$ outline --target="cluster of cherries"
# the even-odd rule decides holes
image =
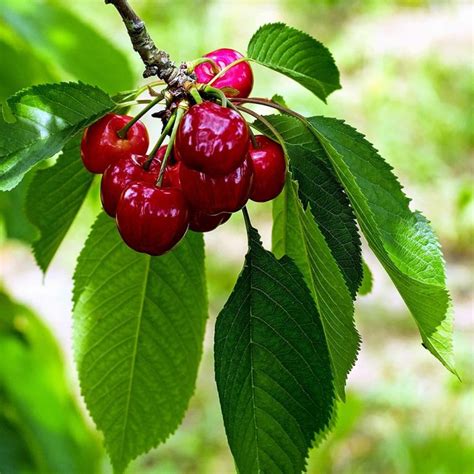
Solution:
[[[158,256],[168,251],[180,241],[188,229],[198,232],[208,232],[227,221],[233,213],[243,208],[249,199],[262,203],[275,198],[283,189],[286,171],[285,157],[280,145],[262,135],[251,135],[247,124],[239,112],[210,101],[205,101],[188,107],[177,127],[174,143],[162,147],[147,157],[149,142],[147,130],[142,122],[136,121],[126,115],[108,114],[85,130],[81,146],[81,154],[84,165],[92,173],[103,174],[101,184],[101,199],[105,212],[115,218],[120,233],[126,244],[136,251]],[[214,79],[214,87],[223,89],[228,96],[248,97],[254,80],[248,62],[238,62],[219,77]],[[222,69],[242,57],[237,51],[222,48],[207,55],[214,63],[203,62],[194,68],[199,83],[211,83],[216,73],[210,66],[216,64]],[[126,130],[125,136],[121,138],[120,130]]]

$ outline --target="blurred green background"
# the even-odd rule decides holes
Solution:
[[[474,190],[473,183],[474,9],[471,2],[424,0],[247,0],[132,0],[158,45],[167,50],[175,60],[192,59],[223,45],[244,51],[253,32],[264,22],[282,21],[310,33],[331,48],[340,69],[343,89],[331,95],[327,107],[290,80],[256,66],[255,96],[283,95],[290,106],[304,114],[324,114],[343,118],[367,135],[398,173],[414,208],[423,210],[440,236],[447,262],[448,280],[454,299],[456,360],[463,382],[458,382],[422,348],[415,325],[386,275],[366,248],[366,258],[374,274],[373,293],[358,300],[356,319],[364,341],[359,360],[350,376],[347,403],[341,407],[336,429],[309,458],[308,473],[367,473],[468,474],[474,472],[474,355],[473,286]],[[91,194],[44,280],[27,247],[36,234],[21,210],[28,179],[12,192],[0,194],[0,288],[0,404],[0,472],[89,473],[112,472],[80,398],[71,352],[71,280],[75,259],[99,207],[97,189]],[[118,14],[100,0],[2,0],[0,8],[0,102],[24,86],[50,81],[79,79],[114,92],[141,84],[142,65],[131,49]],[[183,424],[167,443],[131,464],[130,474],[221,474],[235,471],[226,442],[213,379],[212,336],[215,317],[229,294],[239,272],[246,246],[240,216],[234,216],[229,223],[206,237],[211,313],[197,389]],[[269,247],[271,228],[271,205],[252,206],[251,214]],[[147,121],[155,136],[159,127],[156,122]]]

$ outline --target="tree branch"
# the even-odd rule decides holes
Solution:
[[[195,78],[194,74],[188,74],[186,65],[184,64],[177,66],[171,61],[169,55],[164,51],[158,49],[146,29],[145,24],[136,13],[130,5],[127,0],[105,0],[105,4],[111,4],[116,8],[122,19],[126,27],[133,46],[134,50],[138,52],[146,67],[143,75],[145,78],[155,75],[167,83],[172,93],[176,95],[182,93],[188,88],[189,84],[195,82]]]

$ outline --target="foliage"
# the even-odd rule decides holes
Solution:
[[[82,392],[89,410],[99,429],[104,432],[106,448],[117,471],[122,471],[130,460],[166,439],[179,425],[194,389],[202,348],[207,311],[207,299],[204,275],[204,256],[202,236],[190,232],[175,250],[161,258],[136,253],[128,248],[119,237],[113,221],[103,213],[98,218],[79,258],[75,276],[74,299],[75,303],[74,316],[75,351]]]
[[[249,252],[241,275],[216,327],[216,377],[229,443],[241,473],[277,468],[282,472],[300,472],[313,439],[326,428],[333,413],[336,393],[343,399],[346,377],[356,358],[359,342],[353,319],[353,302],[363,277],[359,237],[354,217],[413,313],[426,346],[451,369],[451,333],[448,294],[445,285],[443,262],[438,243],[424,217],[408,209],[408,202],[390,168],[365,139],[352,128],[333,119],[312,117],[305,122],[285,115],[266,118],[279,135],[259,123],[253,124],[274,138],[281,137],[290,161],[291,175],[283,195],[275,202],[274,254],[262,249],[257,232],[249,228]],[[82,391],[92,417],[105,436],[105,443],[116,471],[122,471],[130,460],[166,439],[179,425],[194,389],[207,314],[202,240],[191,232],[174,252],[160,259],[135,254],[119,242],[112,221],[102,214],[97,220],[77,264],[74,293],[75,346]],[[28,214],[42,233],[35,245],[37,261],[45,271],[71,224],[92,181],[77,168],[77,138],[84,127],[117,105],[103,90],[76,82],[29,88],[11,97],[3,110],[4,118],[0,125],[1,182],[5,190],[15,186],[33,166],[63,150],[56,165],[33,176],[28,201]],[[248,54],[257,62],[293,78],[323,100],[339,86],[339,74],[330,54],[318,41],[282,24],[264,25],[251,40]],[[3,16],[25,40],[39,35],[38,51],[55,51],[54,43],[41,36],[41,22],[28,21],[16,29],[15,15],[8,10]],[[315,62],[302,62],[297,54],[278,54],[301,45]],[[79,73],[61,50],[56,52],[59,64],[73,73]],[[61,202],[68,211],[50,215],[54,200]],[[110,91],[114,86],[103,81],[102,87]],[[20,444],[11,447],[11,453],[23,448]],[[297,330],[307,336],[302,342]],[[303,415],[297,405],[312,415]]]
[[[297,191],[299,199],[305,208],[309,208],[325,239],[344,277],[347,286],[354,299],[362,279],[361,244],[354,214],[347,198],[326,158],[324,149],[313,133],[300,120],[290,116],[266,116],[265,119],[276,128],[284,144],[289,160],[289,165],[293,176],[298,183]],[[280,232],[273,232],[273,248],[276,253],[281,255],[285,253],[285,241]],[[268,134],[270,130],[261,123],[255,125],[262,131]],[[283,205],[279,205],[277,199],[274,209],[275,218]],[[283,231],[288,231],[283,224]]]
[[[40,238],[33,243],[33,251],[37,262],[41,269],[45,272],[60,245],[86,197],[94,177],[84,169],[80,156],[80,135],[69,141],[65,146],[55,165],[35,173],[29,188],[26,205],[29,219],[40,231]],[[59,193],[62,199],[56,199]]]
[[[135,83],[128,59],[113,43],[66,8],[61,6],[58,2],[44,2],[40,5],[36,2],[9,0],[4,2],[0,14],[0,55],[2,59],[2,68],[0,86],[0,103],[19,90],[31,85],[60,80],[77,79],[102,87],[109,92],[131,88]],[[32,173],[11,193],[0,192],[0,219],[5,229],[6,237],[30,242],[37,237],[36,229],[30,223],[23,210],[29,183],[33,177]],[[119,74],[105,73],[104,66],[122,72]],[[21,74],[18,74],[18,64],[21,64]]]
[[[216,378],[227,435],[239,472],[251,473],[264,472],[301,472],[304,468],[308,451],[315,437],[326,429],[334,409],[334,389],[328,351],[321,322],[310,293],[293,261],[285,255],[280,261],[263,249],[258,231],[248,226],[249,248],[243,270],[227,303],[217,319],[215,337]]]
[[[452,358],[452,322],[451,303],[445,280],[444,262],[438,241],[426,219],[418,212],[412,213],[408,207],[408,201],[391,170],[368,141],[360,134],[350,127],[338,121],[321,117],[312,117],[309,122],[322,144],[335,170],[349,197],[358,219],[359,224],[372,249],[390,276],[417,322],[424,344],[446,367],[453,371]]]
[[[287,75],[307,88],[324,101],[331,92],[340,88],[339,79],[339,72],[329,51],[320,43],[310,36],[304,33],[280,23],[263,25],[251,39],[248,48],[248,56],[263,65]]]
[[[3,116],[0,120],[0,190],[9,190],[16,186],[30,169],[43,160],[53,156],[60,151],[73,136],[114,108],[115,104],[106,93],[97,88],[79,83],[61,83],[48,85],[39,85],[19,92],[8,99],[4,107]]]
[[[344,399],[344,393],[347,376],[357,357],[360,339],[354,324],[353,315],[354,311],[352,299],[344,280],[342,273],[317,223],[313,218],[310,207],[304,208],[298,197],[298,185],[290,180],[282,194],[274,203],[273,250],[277,256],[287,255],[293,259],[302,273],[317,305],[321,318],[328,347],[332,369],[335,381],[336,391],[340,398]]]

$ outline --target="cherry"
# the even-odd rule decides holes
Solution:
[[[106,213],[115,218],[118,201],[124,189],[130,184],[134,182],[143,182],[151,184],[156,183],[161,167],[161,165],[167,146],[161,146],[146,171],[143,166],[148,159],[147,155],[133,155],[121,159],[107,167],[102,177],[101,184],[101,199],[103,207]],[[163,186],[180,188],[179,173],[179,163],[166,167],[163,179]],[[173,158],[173,154],[168,158],[168,163],[172,162]]]
[[[181,161],[189,168],[214,176],[227,174],[238,167],[244,161],[248,148],[248,140],[249,134],[247,124],[240,114],[230,109],[211,102],[205,102],[190,108],[180,123],[176,138],[175,147],[177,161]]]
[[[155,183],[158,177],[161,165],[161,160],[156,156],[152,161],[148,170],[144,170],[143,166],[148,157],[145,155],[134,155],[122,158],[116,162],[107,167],[101,179],[101,199],[103,207],[106,213],[115,218],[118,201],[125,188],[130,184],[136,182],[143,182],[151,184]]]
[[[191,211],[189,229],[198,232],[208,232],[213,230],[230,219],[232,213],[223,213],[215,215],[210,215],[203,213],[200,211]]]
[[[119,231],[126,244],[136,251],[155,256],[164,254],[177,244],[185,234],[189,224],[189,210],[182,192],[176,188],[160,188],[148,183],[138,182],[130,185],[124,190],[118,202],[116,220]]]
[[[249,197],[253,178],[253,170],[251,158],[247,155],[247,157],[240,166],[226,175],[218,176],[213,177],[205,173],[194,170],[189,168],[182,163],[180,167],[180,176],[181,186],[184,194],[189,203],[191,203],[193,209],[200,211],[205,214],[219,214],[225,212],[235,212],[242,208],[246,203]]]
[[[176,161],[176,156],[173,149],[168,159],[167,165],[165,171],[163,179],[163,187],[175,187],[181,189],[181,185],[179,176],[180,162]],[[165,154],[168,145],[165,145],[160,147],[156,155],[156,158],[160,164],[160,167]]]
[[[223,213],[215,215],[210,215],[197,210],[191,209],[190,216],[190,221],[189,228],[196,232],[208,232],[213,230],[230,219],[232,213]],[[163,185],[166,187],[175,187],[181,189],[180,171],[181,163],[177,162],[176,164],[167,167],[164,176]]]
[[[212,84],[215,88],[229,88],[234,89],[238,92],[226,91],[225,94],[229,97],[249,97],[253,86],[253,74],[249,63],[245,61],[233,66]],[[233,62],[244,57],[241,53],[232,49],[222,48],[209,53],[205,56],[215,61],[222,69]],[[198,82],[207,84],[215,75],[209,63],[203,63],[195,67],[194,71],[197,77]]]
[[[166,187],[175,187],[181,189],[180,175],[180,171],[181,163],[179,162],[173,165],[169,165],[166,167],[163,179],[163,185]]]
[[[253,163],[254,177],[250,197],[252,201],[263,202],[271,200],[280,194],[284,187],[286,174],[286,163],[283,150],[281,146],[270,139],[262,135],[255,136],[259,148],[255,148],[251,142],[249,152]]]
[[[142,155],[146,153],[149,145],[148,133],[142,122],[138,121],[128,130],[126,139],[122,139],[116,134],[133,118],[125,115],[109,114],[103,117],[85,130],[81,144],[81,155],[84,165],[90,172],[99,174],[104,172],[108,166],[121,158],[128,157],[134,154]]]
[[[155,156],[161,162],[163,159],[167,149],[167,145],[162,145],[158,150]],[[168,159],[167,165],[174,165],[178,161],[176,156],[174,152],[174,148],[173,148]]]

